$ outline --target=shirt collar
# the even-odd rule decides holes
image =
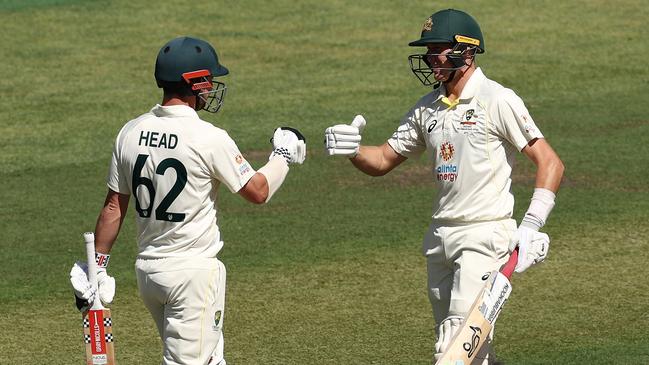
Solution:
[[[479,66],[471,75],[464,87],[459,98],[452,102],[445,96],[446,92],[445,86],[443,84],[437,89],[438,93],[436,101],[442,101],[446,106],[452,107],[458,104],[461,100],[470,99],[474,97],[477,90],[482,83],[482,81],[486,79],[486,77]]]
[[[198,115],[195,110],[188,106],[184,105],[172,105],[164,106],[157,104],[151,109],[151,113],[158,117],[189,117],[198,118]]]

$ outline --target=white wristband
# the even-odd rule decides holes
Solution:
[[[259,169],[257,172],[263,174],[266,178],[268,185],[268,194],[267,198],[264,202],[268,202],[274,194],[279,188],[283,182],[289,170],[286,160],[280,155],[275,155],[277,156],[272,156],[268,163]]]
[[[535,188],[530,205],[521,223],[522,226],[526,226],[533,229],[538,230],[545,225],[547,219],[555,204],[555,194],[550,190],[542,188]]]

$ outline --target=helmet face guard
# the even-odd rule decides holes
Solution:
[[[435,79],[433,75],[435,71],[456,71],[472,64],[478,49],[477,47],[469,44],[461,43],[456,43],[449,53],[434,53],[428,52],[425,54],[413,54],[408,57],[411,69],[414,75],[421,81],[423,85],[428,86],[433,85],[437,87],[441,81]],[[439,57],[446,57],[453,67],[445,67],[435,66],[435,59]],[[471,62],[467,62],[470,58]]]
[[[204,110],[211,113],[215,113],[219,111],[223,103],[227,88],[225,84],[216,80],[216,77],[211,75],[209,70],[200,70],[196,71],[188,72],[182,74],[182,78],[187,84],[191,85],[191,90],[197,98],[197,110]]]
[[[223,103],[225,96],[227,88],[225,84],[221,82],[216,81],[216,78],[212,78],[212,83],[213,87],[211,90],[199,93],[197,96],[204,104],[201,109],[211,113],[215,113],[219,111]]]

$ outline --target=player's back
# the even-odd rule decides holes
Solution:
[[[215,257],[220,247],[220,237],[216,221],[216,196],[221,174],[218,170],[218,160],[223,157],[217,147],[231,141],[226,132],[200,119],[194,110],[185,106],[156,106],[151,111],[127,123],[122,129],[117,139],[109,179],[109,187],[131,194],[134,202],[138,232],[139,258],[185,257],[192,256]]]

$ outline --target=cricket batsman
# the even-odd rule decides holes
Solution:
[[[305,138],[294,128],[276,128],[272,140],[273,148],[268,162],[256,172],[243,156],[234,141],[226,131],[202,120],[197,113],[202,110],[212,113],[220,111],[227,87],[219,80],[229,72],[219,61],[216,51],[207,41],[191,37],[178,37],[162,46],[156,60],[154,73],[157,84],[163,91],[162,102],[146,113],[125,124],[116,138],[107,180],[108,192],[95,228],[99,288],[95,291],[89,284],[82,264],[76,263],[71,272],[71,281],[81,306],[98,294],[103,302],[111,302],[115,292],[115,280],[106,273],[111,249],[117,237],[131,198],[135,209],[138,251],[135,267],[140,295],[156,324],[163,345],[162,365],[225,365],[222,328],[224,319],[226,269],[217,256],[223,245],[217,218],[218,188],[222,185],[252,203],[261,204],[269,201],[282,184],[289,171],[289,164],[302,164],[306,155]]]
[[[380,146],[361,146],[361,136],[367,121],[359,114],[350,124],[338,124],[324,130],[327,154],[347,157],[357,169],[372,176],[385,175],[409,158],[426,154],[431,162],[431,176],[437,187],[431,222],[423,240],[422,249],[427,261],[428,293],[436,323],[437,340],[433,362],[441,356],[461,324],[484,283],[485,274],[499,269],[515,248],[520,248],[516,271],[521,272],[545,259],[551,239],[541,231],[555,203],[555,196],[564,172],[563,163],[544,137],[519,96],[513,91],[488,78],[476,62],[476,56],[486,51],[483,34],[475,19],[463,11],[447,9],[433,13],[424,23],[420,38],[409,43],[413,47],[422,47],[424,52],[409,56],[411,69],[423,84],[432,87],[405,115],[391,137]],[[514,198],[511,187],[515,156],[519,151],[536,165],[535,187],[527,210],[519,225],[513,218]],[[491,364],[496,360],[491,344],[493,331],[474,364]]]

